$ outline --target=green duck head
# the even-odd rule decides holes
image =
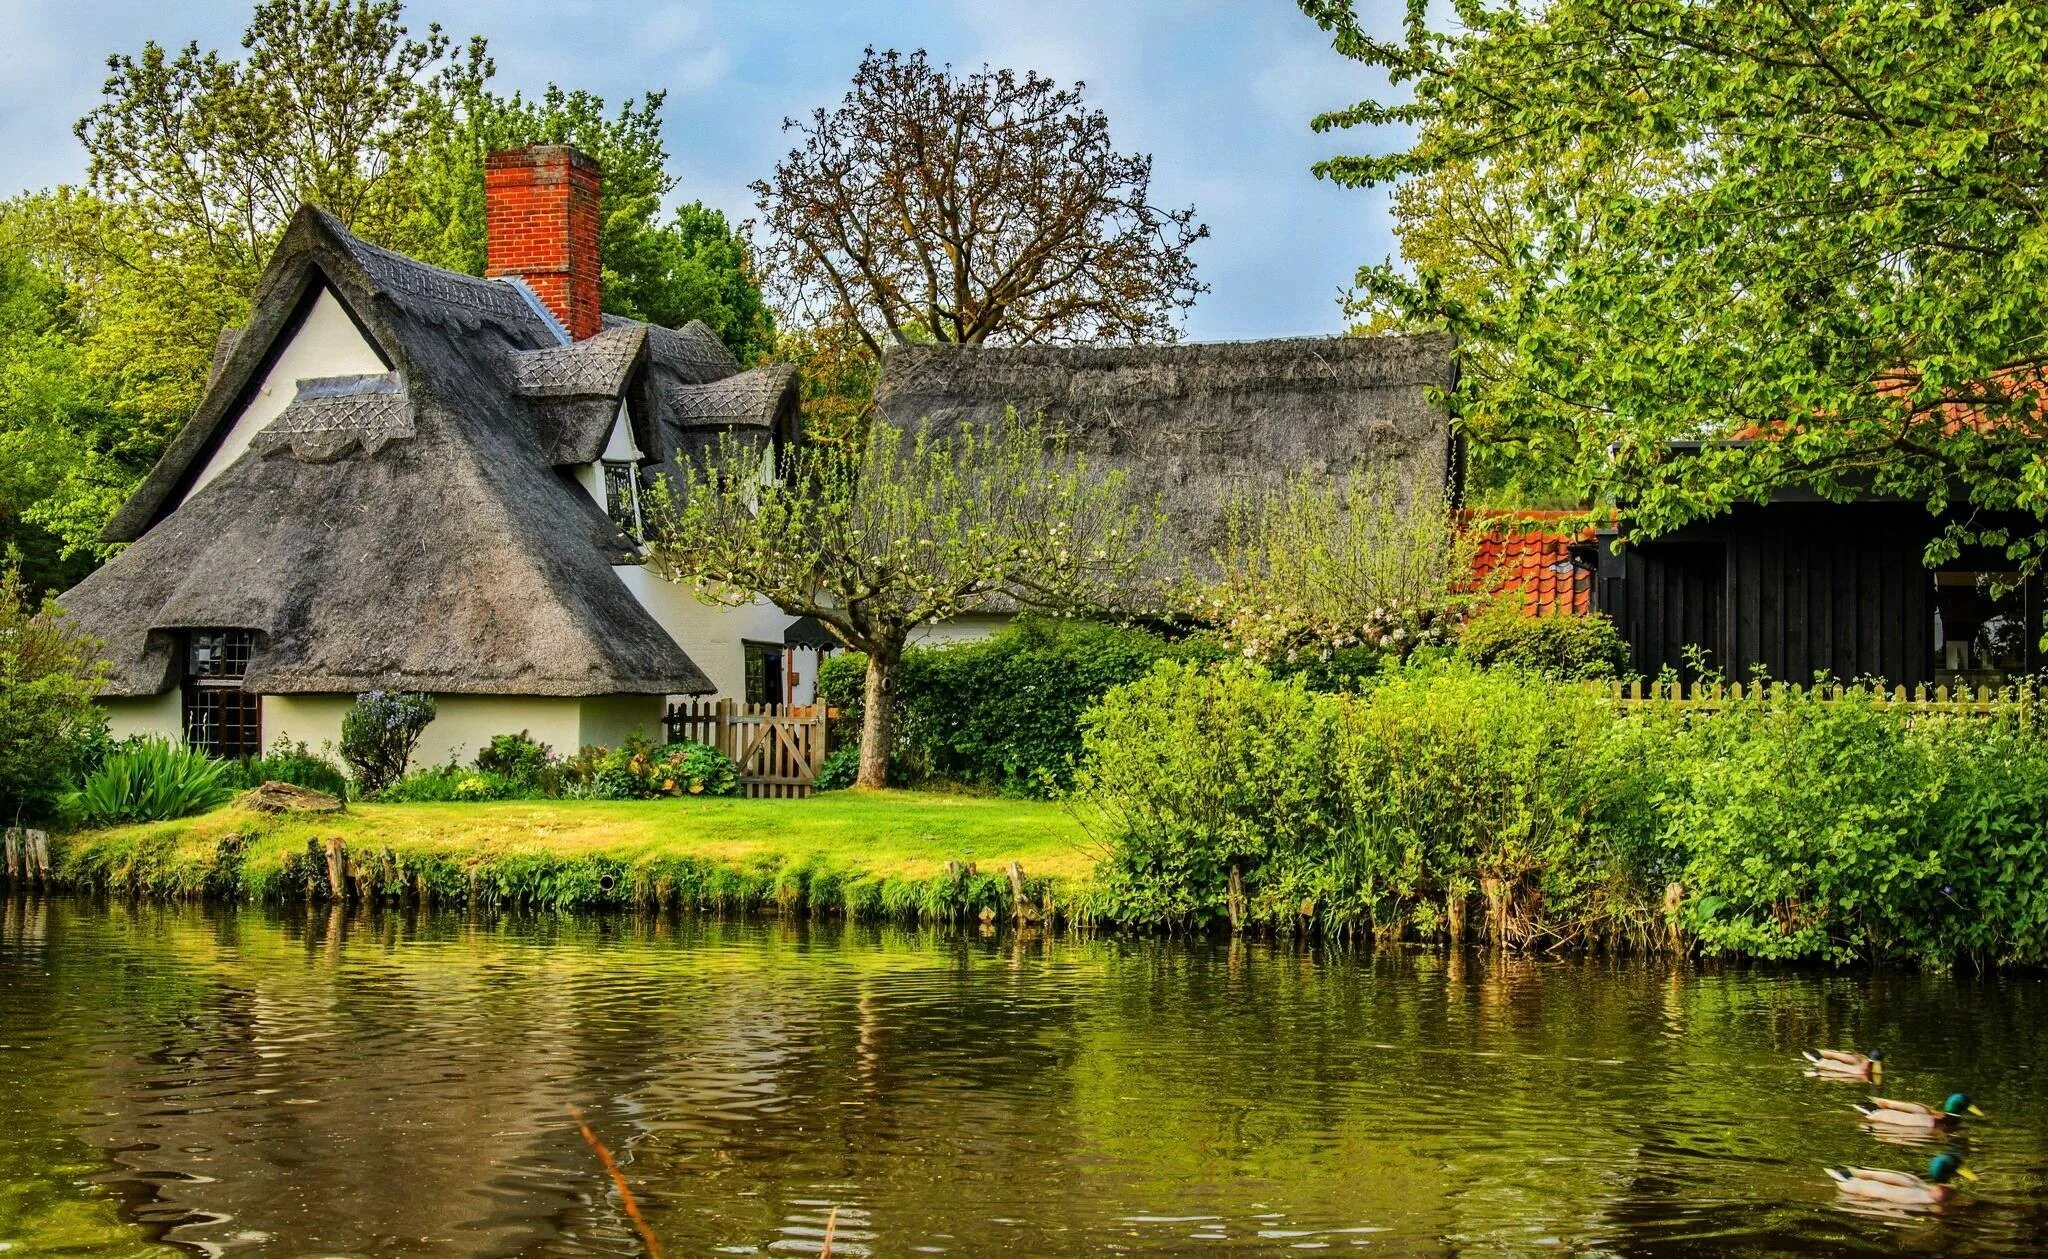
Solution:
[[[1966,1094],[1958,1092],[1949,1096],[1944,1103],[1943,1110],[1946,1115],[1956,1116],[1967,1114],[1981,1117],[1984,1113],[1974,1105]]]
[[[1969,1180],[1977,1179],[1974,1173],[1964,1166],[1963,1161],[1957,1154],[1944,1152],[1934,1156],[1929,1163],[1928,1179],[1937,1184],[1945,1183],[1958,1174]]]

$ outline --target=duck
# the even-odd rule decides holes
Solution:
[[[1932,1157],[1925,1177],[1906,1172],[1861,1167],[1833,1166],[1824,1168],[1842,1195],[1906,1206],[1937,1206],[1947,1203],[1958,1191],[1958,1187],[1950,1182],[1957,1174],[1972,1182],[1978,1178],[1955,1153],[1943,1152]]]
[[[1832,1050],[1804,1051],[1804,1057],[1820,1075],[1848,1079],[1871,1079],[1881,1073],[1883,1059],[1882,1050],[1872,1049],[1866,1053]]]
[[[1939,1109],[1918,1103],[1875,1097],[1853,1107],[1868,1123],[1944,1131],[1956,1129],[1966,1114],[1983,1117],[1984,1113],[1972,1103],[1966,1094],[1958,1092],[1950,1095]]]

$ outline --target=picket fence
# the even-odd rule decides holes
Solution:
[[[827,753],[827,722],[836,713],[820,706],[757,705],[728,700],[671,702],[663,719],[669,741],[695,741],[717,748],[738,765],[743,793],[749,798],[802,798],[811,795],[817,774]]]
[[[1993,687],[1888,687],[1877,683],[1847,684],[1831,683],[1808,686],[1778,682],[1756,683],[1645,683],[1639,679],[1631,682],[1605,684],[1613,698],[1624,705],[1653,703],[1706,710],[1720,710],[1733,704],[1775,698],[1802,698],[1816,695],[1825,700],[1838,700],[1847,696],[1867,697],[1871,702],[1915,712],[2048,714],[2048,686],[2034,684]]]

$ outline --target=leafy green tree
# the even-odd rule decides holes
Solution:
[[[104,665],[97,660],[97,644],[69,629],[53,601],[35,599],[27,589],[17,568],[11,563],[0,569],[0,826],[44,817],[84,767],[92,747],[105,735],[104,717],[93,701],[104,676]]]
[[[895,677],[910,637],[920,626],[989,607],[992,600],[1062,610],[1115,606],[1126,598],[1153,551],[1158,515],[1133,501],[1121,474],[1094,469],[1059,433],[1009,415],[994,429],[941,436],[874,423],[863,442],[805,444],[786,455],[780,477],[764,478],[759,448],[729,437],[679,485],[663,480],[651,493],[651,560],[668,579],[692,584],[706,601],[739,607],[763,596],[789,614],[815,616],[844,646],[867,653],[859,787],[883,788],[891,740]]]
[[[1838,497],[1862,488],[1911,497],[1933,508],[2010,509],[2048,517],[2048,462],[2038,441],[2048,349],[2048,231],[2039,212],[2048,172],[2038,121],[2048,109],[2048,10],[2028,3],[1833,1],[1809,5],[1756,5],[1733,0],[1559,0],[1536,9],[1495,0],[1460,0],[1446,12],[1414,4],[1399,38],[1377,39],[1361,28],[1349,0],[1301,0],[1342,52],[1388,73],[1386,96],[1317,118],[1318,129],[1399,125],[1415,137],[1386,156],[1331,158],[1317,172],[1347,185],[1426,185],[1466,167],[1511,173],[1497,185],[1513,214],[1485,284],[1469,285],[1444,258],[1415,257],[1413,275],[1379,267],[1363,277],[1369,297],[1406,318],[1440,321],[1482,351],[1489,368],[1466,376],[1459,406],[1511,423],[1544,422],[1582,494],[1614,494],[1647,535],[1796,484]],[[2030,569],[2048,538],[2033,528],[2005,541]],[[1673,441],[1704,442],[1696,454],[1674,455]]]

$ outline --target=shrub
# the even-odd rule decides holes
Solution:
[[[814,781],[814,789],[819,791],[840,790],[852,787],[857,779],[860,749],[858,743],[846,743],[828,754],[821,764]]]
[[[105,719],[93,700],[104,677],[104,666],[96,661],[97,644],[70,630],[53,600],[31,602],[16,567],[0,568],[0,825],[13,825],[19,820],[39,820],[51,813],[67,789],[86,771],[105,744]]]
[[[360,792],[373,795],[405,775],[413,751],[426,727],[433,721],[437,710],[432,696],[420,693],[372,691],[360,694],[343,718],[340,754],[352,770]]]
[[[219,807],[232,797],[228,764],[158,736],[130,742],[111,751],[68,800],[66,812],[77,825],[106,826],[130,822],[170,820]]]
[[[738,768],[730,758],[706,744],[684,741],[657,747],[637,736],[601,757],[590,779],[590,794],[602,799],[649,799],[667,796],[729,796],[738,794],[740,788]]]
[[[1081,751],[1081,717],[1109,688],[1143,676],[1159,659],[1194,656],[1214,658],[1221,653],[1198,644],[1170,643],[1156,634],[1093,623],[1024,617],[985,641],[907,651],[896,678],[897,723],[891,782],[938,778],[1017,795],[1051,796],[1071,787],[1073,763]],[[857,652],[832,656],[820,671],[820,698],[841,710],[837,729],[843,737],[859,730],[865,657]]]
[[[264,755],[229,765],[226,781],[233,791],[247,790],[270,780],[324,792],[342,799],[348,799],[349,784],[346,774],[333,760],[313,753],[304,742],[293,743],[280,737]]]
[[[1514,597],[1501,599],[1484,612],[1467,620],[1459,631],[1456,654],[1459,659],[1481,667],[1512,666],[1565,678],[1602,679],[1623,677],[1630,669],[1627,644],[1610,619],[1602,614],[1526,616]]]
[[[561,776],[557,758],[550,747],[531,738],[529,732],[523,730],[517,734],[501,734],[492,737],[489,743],[476,757],[475,765],[478,770],[498,775],[525,786],[539,789],[545,794],[559,794]]]
[[[412,771],[379,792],[378,800],[388,803],[472,802],[513,799],[536,794],[531,784],[523,783],[499,773],[448,765]]]

